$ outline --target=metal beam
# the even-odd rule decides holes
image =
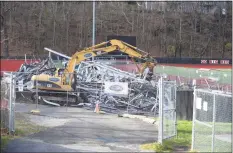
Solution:
[[[51,52],[55,54],[63,57],[69,59],[71,59],[71,57],[65,55],[55,51],[51,49],[45,47],[44,49],[48,51],[49,52]]]

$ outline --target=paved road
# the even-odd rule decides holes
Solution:
[[[106,152],[127,151],[136,152],[140,151],[139,145],[143,143],[155,141],[157,140],[157,127],[152,124],[146,123],[136,119],[120,118],[116,115],[104,114],[96,114],[91,111],[85,109],[79,108],[52,107],[39,105],[41,111],[40,116],[26,114],[26,113],[35,108],[35,105],[31,104],[16,104],[16,111],[18,112],[25,113],[29,119],[36,124],[42,125],[46,125],[49,127],[44,131],[22,138],[16,139],[10,142],[6,148],[6,152],[80,152],[86,151],[99,152]]]

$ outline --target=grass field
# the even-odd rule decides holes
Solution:
[[[164,73],[170,75],[172,75],[184,77],[197,79],[204,78],[217,79],[218,81],[218,83],[227,84],[231,84],[232,80],[231,81],[232,76],[232,72],[231,69],[217,69],[195,68],[179,67],[175,66],[171,66],[157,65],[155,69],[154,70],[155,73]]]

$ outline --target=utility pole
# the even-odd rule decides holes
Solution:
[[[93,28],[92,33],[93,31],[92,36],[92,46],[96,45],[95,44],[95,0],[93,2]],[[92,62],[94,59],[94,57],[92,57]]]

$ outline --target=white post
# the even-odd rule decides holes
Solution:
[[[215,138],[215,120],[216,106],[216,94],[214,94],[213,105],[213,116],[212,131],[212,141],[211,152],[214,152],[214,148]]]
[[[194,94],[193,99],[193,114],[192,129],[192,139],[191,150],[194,150],[194,145],[195,141],[194,137],[195,139],[195,127],[196,113],[196,91],[197,93],[196,89],[196,85],[195,83],[194,85],[194,89],[193,96]],[[196,83],[196,79],[195,82]]]
[[[163,78],[162,75],[159,81],[159,129],[158,133],[159,131],[158,138],[158,142],[162,144],[163,142]]]
[[[27,65],[27,59],[26,61],[27,57],[26,59],[26,53],[25,55],[25,62]]]
[[[10,76],[11,80],[10,81],[9,96],[9,102],[8,103],[9,107],[8,112],[9,110],[9,121],[8,126],[10,127],[8,127],[11,134],[12,130],[12,111],[11,113],[12,107],[12,84],[13,76],[12,78],[12,73],[11,71]]]
[[[174,102],[175,116],[175,132],[176,138],[178,138],[177,131],[177,110],[176,112],[177,108],[176,109],[177,106],[176,101],[177,95],[177,91],[176,80],[173,82],[175,82],[174,85],[175,93],[174,91],[175,96],[174,99],[175,97]]]
[[[12,130],[10,131],[15,132],[15,101],[16,97],[15,88],[15,80],[13,76],[12,77],[12,87],[11,92],[12,90],[11,94],[12,96],[11,101],[12,99],[11,104],[12,104],[11,108],[11,112],[12,114],[11,113],[12,118],[11,122],[12,120]]]
[[[37,75],[36,80],[36,109],[38,109],[38,72],[35,74]]]
[[[181,81],[179,72],[178,71],[178,75],[179,87],[181,85]]]

